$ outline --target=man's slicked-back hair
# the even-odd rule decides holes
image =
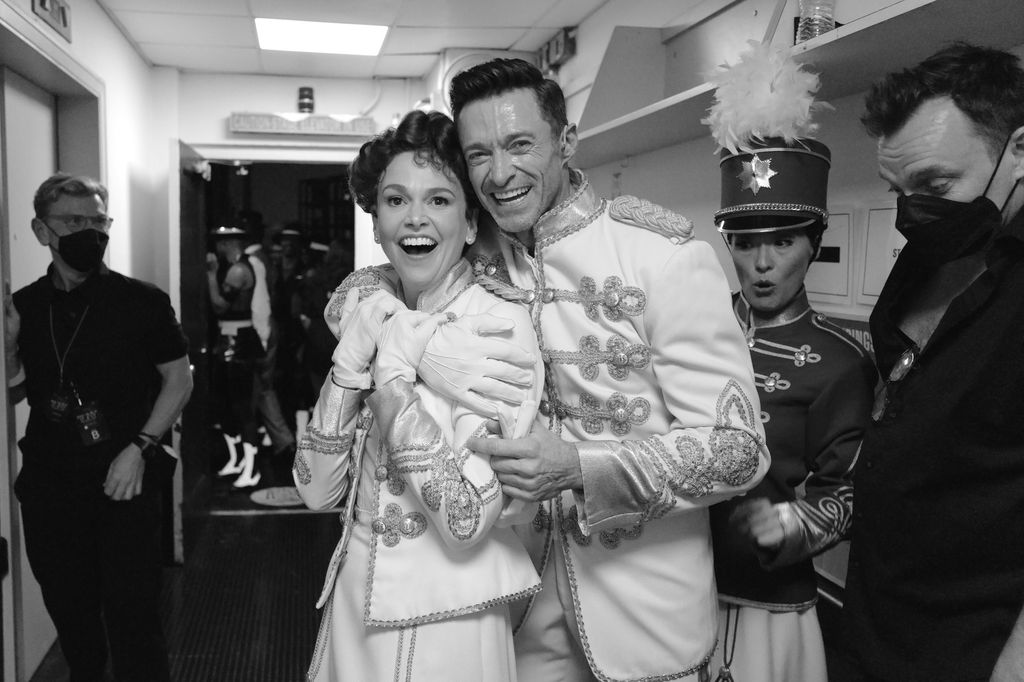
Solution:
[[[88,176],[77,176],[62,172],[58,172],[50,177],[41,184],[34,195],[33,205],[36,218],[42,219],[48,217],[50,207],[63,196],[80,197],[86,197],[99,196],[103,203],[105,210],[108,202],[108,191],[103,184]]]
[[[357,204],[367,213],[376,214],[377,193],[381,179],[391,161],[397,156],[405,152],[413,152],[418,163],[429,164],[458,182],[466,196],[467,212],[474,212],[480,205],[470,182],[467,168],[459,143],[454,124],[444,113],[433,111],[426,113],[416,110],[407,113],[397,127],[389,129],[363,144],[357,157],[350,167],[350,188]]]
[[[998,154],[1010,134],[1024,124],[1024,72],[1017,57],[1005,51],[958,42],[937,52],[914,67],[890,74],[872,86],[865,103],[866,108],[861,120],[868,132],[876,138],[889,136],[900,130],[923,102],[938,97],[948,96],[961,111],[970,119],[992,152]]]
[[[553,135],[557,137],[568,123],[564,95],[558,83],[545,77],[537,67],[521,59],[497,58],[462,71],[453,78],[449,91],[449,99],[456,124],[463,108],[472,102],[492,98],[513,90],[526,89],[533,92],[543,117],[552,128]]]

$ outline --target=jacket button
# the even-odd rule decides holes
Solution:
[[[386,465],[378,465],[375,470],[375,476],[376,480],[381,481],[387,480],[388,476],[388,470]]]
[[[551,289],[545,289],[542,294],[542,301],[545,303],[549,303],[553,301],[554,295],[554,291]]]
[[[372,522],[371,527],[374,533],[379,534],[385,533],[388,529],[387,523],[381,518],[377,518]]]

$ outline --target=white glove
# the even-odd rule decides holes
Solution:
[[[396,313],[384,322],[374,369],[374,384],[379,387],[399,378],[411,383],[416,381],[416,367],[422,357],[424,348],[439,326],[449,322],[451,318],[446,313],[432,314],[413,311],[402,311]]]
[[[535,359],[533,354],[503,337],[507,337],[513,326],[512,320],[485,313],[464,316],[437,329],[427,343],[417,369],[418,376],[436,392],[465,406],[477,414],[494,415],[499,412],[499,402],[520,406],[529,396],[529,388],[533,385]]]
[[[341,315],[340,339],[333,354],[332,381],[338,386],[355,389],[367,389],[372,385],[369,367],[374,358],[381,335],[382,326],[387,318],[399,310],[405,310],[405,306],[389,293],[380,290],[360,302],[358,289],[354,288],[348,292]]]

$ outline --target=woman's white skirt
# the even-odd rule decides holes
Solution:
[[[516,678],[511,629],[507,605],[503,604],[465,616],[400,628],[364,626],[364,603],[366,591],[369,530],[365,524],[356,524],[344,564],[339,572],[333,594],[325,605],[315,651],[306,677],[313,682],[515,682]],[[416,565],[409,565],[409,571],[416,571]]]

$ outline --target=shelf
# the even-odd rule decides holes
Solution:
[[[1024,26],[1024,2],[1016,0],[903,0],[794,47],[794,58],[813,67],[821,75],[822,87],[817,97],[825,102],[861,92],[886,73],[915,64],[952,41],[960,40],[1003,49],[1018,46],[1024,39],[1019,27]],[[713,86],[705,83],[580,132],[580,140],[574,161],[581,168],[585,169],[702,137],[711,138],[708,128],[700,122],[713,102]]]

